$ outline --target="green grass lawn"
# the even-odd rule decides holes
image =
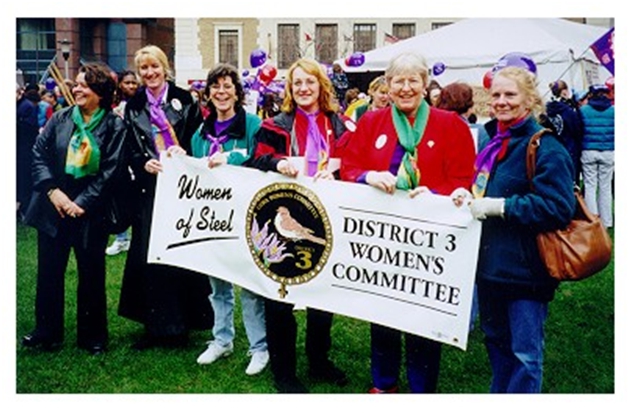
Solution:
[[[211,365],[199,366],[195,360],[205,347],[211,332],[192,333],[190,345],[184,349],[152,349],[139,352],[130,349],[130,345],[142,334],[142,326],[119,317],[117,310],[125,253],[107,258],[108,274],[107,282],[110,342],[107,354],[95,357],[76,348],[76,277],[75,262],[71,259],[66,276],[65,346],[55,352],[45,352],[20,347],[20,338],[34,328],[34,305],[37,258],[36,247],[36,231],[18,223],[16,231],[17,240],[16,315],[16,393],[111,394],[161,393],[168,394],[258,394],[275,393],[269,368],[260,375],[251,377],[243,373],[248,363],[247,342],[238,307],[236,314],[236,337],[234,354]],[[614,364],[614,261],[603,272],[583,282],[562,284],[550,308],[546,331],[546,354],[543,392],[563,394],[584,393],[615,393]],[[363,394],[371,387],[369,356],[369,328],[366,322],[341,316],[335,316],[331,357],[349,375],[350,383],[344,388],[309,382],[304,347],[304,313],[298,312],[297,317],[300,324],[298,347],[298,374],[313,393],[346,393]],[[477,327],[470,335],[467,352],[444,344],[438,389],[439,393],[460,394],[487,393],[491,374],[480,332]],[[405,375],[402,371],[402,391],[407,392]]]

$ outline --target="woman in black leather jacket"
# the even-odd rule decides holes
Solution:
[[[64,334],[64,277],[71,249],[76,257],[78,272],[77,345],[95,355],[105,351],[108,333],[107,327],[105,277],[105,249],[108,238],[108,232],[104,222],[105,200],[109,199],[113,189],[113,179],[122,169],[123,147],[126,131],[122,120],[110,111],[115,84],[106,67],[100,64],[87,64],[80,69],[73,92],[76,105],[55,113],[37,139],[33,149],[32,173],[34,184],[34,194],[26,214],[25,222],[38,229],[38,268],[35,310],[36,316],[36,329],[22,340],[23,346],[50,349],[57,347],[62,343]]]
[[[145,330],[143,337],[132,346],[139,350],[156,346],[181,346],[187,344],[188,330],[193,329],[211,329],[213,317],[208,298],[211,291],[208,276],[178,268],[147,263],[147,257],[157,174],[163,169],[159,158],[161,152],[176,153],[191,153],[190,146],[191,137],[202,121],[198,105],[194,102],[190,93],[167,80],[169,73],[169,65],[165,53],[156,46],[148,45],[135,53],[135,66],[143,85],[125,107],[125,119],[128,123],[130,164],[135,177],[136,190],[134,194],[135,209],[132,224],[132,240],[125,267],[119,309],[119,315],[144,324]]]

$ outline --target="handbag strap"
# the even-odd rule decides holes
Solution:
[[[527,177],[530,184],[531,190],[533,190],[533,179],[535,174],[536,166],[536,157],[537,149],[541,144],[541,138],[543,134],[553,132],[548,129],[542,129],[534,134],[530,139],[527,147],[526,160]]]
[[[527,177],[529,181],[531,190],[534,191],[533,178],[535,174],[536,164],[536,152],[541,143],[541,137],[546,133],[552,133],[552,131],[548,129],[542,129],[536,133],[530,138],[526,155],[526,161]],[[575,216],[587,219],[587,221],[592,222],[597,218],[586,206],[581,190],[577,184],[575,183],[573,190],[577,203],[577,207],[575,211]]]

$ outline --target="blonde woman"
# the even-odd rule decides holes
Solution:
[[[355,120],[357,121],[366,112],[370,110],[377,110],[386,107],[390,104],[389,88],[384,75],[377,77],[370,82],[368,90],[368,94],[370,97],[370,102],[357,108],[355,112]]]
[[[315,176],[322,179],[335,179],[326,167],[330,158],[340,154],[339,138],[353,122],[338,115],[338,107],[334,100],[334,90],[322,66],[312,59],[301,58],[288,69],[284,101],[281,113],[264,121],[256,136],[257,140],[256,150],[251,165],[263,170],[277,172],[293,178],[302,170],[309,176]],[[277,390],[282,393],[301,393],[308,392],[296,375],[296,350],[297,328],[292,304],[266,299],[265,310],[268,350],[270,354],[270,364]],[[342,385],[348,382],[345,374],[329,360],[328,354],[331,344],[330,332],[332,324],[332,314],[319,310],[308,308],[307,314],[306,350],[309,362],[309,373],[312,378]],[[297,165],[286,157],[303,157],[305,165]]]
[[[542,388],[544,329],[549,304],[559,283],[549,276],[540,259],[536,239],[537,233],[565,227],[573,215],[575,207],[573,188],[573,166],[568,152],[553,134],[545,134],[537,150],[533,190],[526,174],[526,153],[530,137],[542,129],[536,117],[543,112],[542,100],[537,90],[535,77],[530,71],[516,67],[507,67],[495,73],[490,90],[490,104],[497,121],[497,132],[477,156],[472,189],[473,197],[465,190],[458,189],[451,195],[457,205],[467,202],[474,217],[483,221],[476,277],[480,312],[480,321],[493,374],[490,391],[494,393],[540,393]]]
[[[139,350],[156,346],[182,346],[186,344],[189,329],[211,329],[213,319],[211,307],[207,299],[210,292],[210,286],[207,276],[176,268],[146,263],[157,175],[163,169],[159,159],[161,152],[178,153],[190,153],[191,137],[202,121],[199,108],[189,92],[178,87],[170,80],[170,67],[165,53],[156,46],[148,45],[135,53],[135,66],[142,85],[125,106],[125,118],[128,122],[130,161],[137,189],[135,203],[137,209],[132,224],[132,240],[125,267],[119,309],[120,315],[143,324],[145,329],[144,334],[132,347]]]

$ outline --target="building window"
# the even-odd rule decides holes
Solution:
[[[218,56],[219,62],[230,64],[237,68],[239,67],[239,37],[238,30],[226,30],[220,29],[218,32],[218,40],[219,44],[218,49]]]
[[[38,83],[56,54],[55,29],[55,20],[52,18],[43,18],[23,19],[17,18],[16,55],[16,60],[17,68],[21,69],[26,83]]]
[[[353,36],[354,42],[353,46],[354,48],[354,52],[365,52],[374,49],[376,45],[376,24],[354,24],[354,31]]]
[[[400,40],[409,38],[415,36],[415,30],[416,28],[414,23],[394,23],[392,26],[392,33],[396,38]]]
[[[432,30],[438,29],[449,25],[453,23],[451,22],[432,22],[431,25]]]
[[[94,61],[99,60],[96,55],[94,47],[94,43],[96,36],[95,30],[97,19],[79,19],[79,43],[80,57],[82,61]]]
[[[301,52],[300,53],[299,42],[300,36],[298,24],[278,24],[278,40],[277,63],[279,69],[287,69],[293,63],[300,58]]]
[[[335,24],[322,24],[320,25],[316,25],[315,30],[315,59],[320,62],[330,64],[338,58],[338,26]]]

